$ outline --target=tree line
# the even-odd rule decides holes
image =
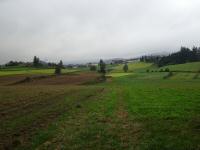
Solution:
[[[140,59],[140,61],[143,62],[153,63],[159,66],[160,67],[167,65],[180,64],[188,62],[193,62],[200,61],[200,47],[194,47],[191,49],[186,47],[182,47],[181,46],[180,51],[170,54],[167,56],[158,56],[160,55],[142,56]]]
[[[15,61],[12,61],[12,60],[5,64],[6,67],[13,66],[17,66],[32,67],[50,67],[54,68],[59,64],[57,64],[53,62],[45,62],[40,60],[39,57],[35,56],[33,57],[33,61],[31,62]]]

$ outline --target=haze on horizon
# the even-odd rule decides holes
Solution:
[[[192,47],[193,45],[200,46],[200,8],[200,0],[111,0],[0,0],[0,64],[13,60],[31,61],[34,55],[39,56],[42,60],[49,61],[57,61],[61,59],[66,63],[75,62],[80,62],[95,61],[101,58],[106,59],[111,58],[136,57],[145,54],[164,52],[170,52],[179,50],[180,46],[185,46]]]

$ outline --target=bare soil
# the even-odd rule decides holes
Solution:
[[[0,85],[38,85],[63,85],[67,84],[72,85],[78,85],[93,82],[98,82],[99,78],[99,74],[91,72],[87,72],[83,73],[75,74],[71,74],[55,75],[28,75],[30,76],[24,75],[6,76],[0,77]]]

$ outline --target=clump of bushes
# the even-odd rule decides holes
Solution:
[[[163,68],[162,70],[161,68],[159,72],[163,72]]]
[[[169,72],[170,71],[169,68],[165,68],[165,72]]]
[[[147,69],[146,71],[147,73],[150,72],[170,72],[170,69],[168,68],[164,68],[166,69],[155,70],[151,70]]]

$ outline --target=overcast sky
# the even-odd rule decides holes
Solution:
[[[97,60],[101,58],[105,59],[109,58],[134,57],[141,55],[161,52],[166,51],[170,52],[178,50],[181,45],[191,47],[195,45],[200,47],[200,0],[0,0],[0,63],[4,63],[10,60],[14,60],[31,61],[34,55],[39,56],[42,60],[49,61],[57,61],[61,59],[66,63],[77,63]]]

